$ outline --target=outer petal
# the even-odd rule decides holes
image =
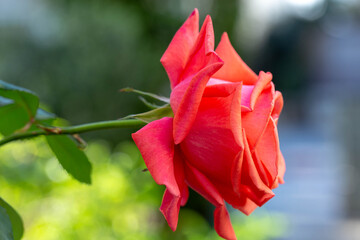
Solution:
[[[259,96],[262,92],[268,85],[271,81],[272,79],[272,75],[270,72],[264,73],[266,72],[261,71],[259,75],[259,78],[257,82],[256,83],[251,95],[250,101],[250,105],[253,110],[254,108],[256,103]]]
[[[174,37],[169,46],[160,60],[164,67],[167,73],[171,83],[171,87],[173,88],[179,83],[181,74],[185,67],[187,63],[189,56],[197,38],[199,31],[199,16],[198,11],[196,8],[182,26],[177,32]]]
[[[239,192],[245,193],[247,196],[249,198],[259,206],[261,206],[275,195],[271,190],[262,180],[258,172],[252,157],[249,146],[245,137],[245,132],[244,137],[245,148],[244,157],[242,162],[241,181]]]
[[[234,208],[239,210],[245,214],[250,215],[258,206],[252,201],[244,194],[239,194],[235,192],[233,187],[230,182],[229,184],[218,183],[214,182],[214,184],[226,202],[227,202]]]
[[[209,62],[209,53],[214,51],[214,37],[213,26],[212,21],[210,16],[208,15],[205,19],[197,39],[193,47],[186,66],[183,72],[181,77],[181,81],[182,81],[190,77],[190,78],[197,73],[206,66]]]
[[[278,175],[277,179],[280,184],[283,184],[284,182],[284,176],[286,169],[285,161],[283,156],[279,148],[278,155],[279,159],[278,160]]]
[[[192,51],[192,53],[181,77],[182,84],[181,84],[172,91],[170,99],[171,105],[175,115],[174,120],[174,136],[175,144],[179,144],[187,135],[194,121],[207,83],[212,75],[221,68],[223,62],[213,50],[214,46],[214,36],[212,22],[210,16],[207,16],[201,29],[199,35]]]
[[[214,212],[214,227],[217,233],[222,237],[229,240],[235,240],[237,239],[234,231],[231,225],[231,222],[230,217],[225,205],[216,208]]]
[[[244,149],[243,137],[241,119],[241,93],[242,85],[239,85],[235,91],[233,95],[233,99],[231,104],[230,121],[230,125],[232,132],[233,132],[236,143],[243,149]]]
[[[164,118],[150,123],[132,135],[132,137],[140,151],[142,155],[146,165],[155,181],[158,184],[166,185],[167,189],[175,196],[180,196],[180,191],[175,176],[173,158],[174,160],[174,144],[172,136],[172,127],[173,123],[172,118]]]
[[[268,180],[267,186],[272,187],[274,182],[278,175],[278,165],[279,157],[278,159],[279,148],[279,144],[276,125],[273,119],[271,117],[263,134],[259,140],[256,147],[253,151],[254,151],[254,155],[262,164],[265,168],[267,172],[267,176]],[[265,182],[263,178],[264,183]]]
[[[190,130],[192,125],[195,120],[200,103],[207,83],[211,76],[213,74],[219,69],[220,69],[223,63],[212,51],[209,54],[211,58],[211,63],[195,75],[192,79],[179,105],[177,110],[173,109],[175,113],[174,122],[174,138],[175,144],[179,144],[186,136]],[[174,96],[173,92],[171,95]]]
[[[283,156],[280,150],[280,146],[277,151],[277,158],[278,176],[277,176],[273,185],[272,188],[273,189],[277,187],[279,183],[282,184],[284,183],[284,176],[286,169],[285,161]],[[278,138],[278,133],[276,125],[277,121],[274,120],[275,123],[274,134],[276,138],[277,140]]]
[[[215,229],[220,236],[224,238],[229,240],[233,240],[237,239],[231,223],[229,215],[226,209],[225,203],[222,197],[218,191],[209,179],[203,174],[195,168],[188,164],[186,164],[185,170],[186,180],[189,186],[196,191],[210,202],[216,207],[214,214],[214,223]]]
[[[233,99],[233,95],[223,98],[203,98],[201,103],[194,123],[189,133],[180,146],[188,162],[207,176],[212,180],[216,180],[225,183],[231,183],[230,172],[234,157],[242,149],[235,141],[234,134],[230,127],[231,104]]]
[[[174,164],[176,180],[180,190],[180,196],[174,195],[166,188],[163,198],[162,204],[160,210],[163,214],[169,225],[172,230],[175,231],[177,226],[180,206],[184,206],[187,200],[189,195],[188,188],[185,182],[184,169],[183,162],[180,151],[176,147],[175,149]]]
[[[166,189],[163,197],[162,204],[160,208],[160,210],[164,216],[170,227],[173,231],[175,231],[177,227],[178,222],[178,218],[180,207],[180,196],[176,196],[172,195],[168,189]]]
[[[283,107],[283,98],[281,92],[277,91],[275,93],[275,99],[274,108],[271,114],[271,115],[275,122],[277,124],[279,116],[280,116],[281,111]]]
[[[259,79],[252,92],[250,99],[250,106],[252,110],[251,112],[243,112],[242,117],[242,126],[246,131],[248,141],[251,149],[252,149],[256,146],[257,142],[263,133],[268,122],[274,105],[274,100],[273,102],[275,92],[273,84],[269,84],[269,80],[268,75],[260,73]]]
[[[224,65],[213,77],[234,82],[238,82],[243,81],[243,85],[252,85],[257,81],[257,76],[245,63],[240,57],[237,53],[232,46],[228,37],[227,33],[224,33],[218,46],[215,52],[222,58],[225,63]]]

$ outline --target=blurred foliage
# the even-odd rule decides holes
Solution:
[[[90,239],[162,239],[187,240],[220,239],[206,219],[191,209],[185,208],[181,209],[178,229],[175,233],[170,230],[158,209],[162,198],[163,187],[156,185],[148,172],[144,172],[145,166],[139,152],[134,144],[130,142],[122,142],[117,145],[114,151],[110,151],[109,144],[103,141],[90,142],[87,153],[94,166],[92,186],[81,184],[67,175],[52,155],[43,139],[36,140],[8,144],[0,149],[0,186],[0,195],[15,207],[23,217],[25,228],[24,240]],[[240,239],[259,240],[281,236],[284,232],[284,218],[275,214],[270,214],[260,210],[249,218],[238,212],[232,212],[233,225]]]

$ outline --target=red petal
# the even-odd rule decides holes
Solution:
[[[241,93],[242,85],[239,85],[236,89],[233,95],[232,104],[231,102],[230,121],[230,125],[232,132],[233,132],[236,143],[243,149],[244,145],[243,140],[242,128],[241,119]]]
[[[277,188],[277,187],[279,183],[282,184],[284,183],[284,176],[286,169],[285,161],[283,156],[280,150],[280,146],[277,151],[277,160],[278,176],[277,176],[275,181],[272,187],[272,189]],[[275,125],[275,129],[274,133],[276,138],[278,139],[278,133],[275,120],[274,119]]]
[[[275,122],[277,124],[279,116],[283,107],[283,98],[281,92],[277,91],[275,93],[275,99],[274,108],[271,114],[271,115]]]
[[[246,194],[248,198],[249,198],[259,206],[262,206],[266,202],[272,198],[274,194],[271,190],[262,180],[256,167],[252,157],[248,143],[244,136],[245,150],[244,156],[242,161],[241,178],[241,183],[238,190]],[[245,137],[245,132],[244,135]]]
[[[264,73],[266,72],[261,71],[259,75],[259,78],[257,82],[256,83],[251,95],[250,104],[251,108],[254,109],[256,103],[259,96],[266,87],[268,87],[268,85],[271,81],[272,79],[272,75],[270,72]]]
[[[231,222],[230,217],[225,205],[216,208],[214,212],[214,227],[217,233],[222,237],[229,240],[235,240],[237,239],[234,231],[231,225]]]
[[[285,183],[284,182],[284,176],[286,169],[285,161],[283,156],[279,148],[278,157],[279,157],[278,164],[278,182],[281,184]]]
[[[167,189],[175,196],[180,196],[180,191],[175,176],[173,158],[174,160],[174,144],[172,136],[172,132],[173,118],[163,118],[161,119],[150,123],[132,135],[132,137],[140,151],[147,167],[156,183],[159,184],[166,185]]]
[[[253,150],[256,158],[261,162],[266,169],[269,175],[269,183],[266,184],[271,188],[275,180],[278,175],[278,165],[279,157],[278,159],[279,148],[279,144],[276,125],[273,119],[271,117],[263,134],[259,140],[257,144],[255,149]]]
[[[242,86],[241,99],[241,107],[243,112],[251,112],[252,110],[251,104],[250,103],[251,99],[251,95],[253,91],[254,87],[253,85],[244,85]]]
[[[192,49],[194,45],[198,35],[199,31],[199,16],[198,11],[196,8],[182,26],[177,32],[171,42],[169,46],[160,60],[164,67],[167,73],[171,83],[172,88],[176,86],[179,83],[180,79],[179,79],[186,65]]]
[[[174,195],[170,193],[168,189],[166,189],[163,197],[162,204],[160,208],[160,210],[164,216],[170,227],[173,231],[175,231],[177,227],[178,222],[178,218],[180,207],[180,196],[174,196]]]
[[[232,226],[229,215],[226,209],[224,200],[218,191],[209,179],[203,174],[195,168],[188,164],[186,164],[185,170],[186,180],[189,186],[196,191],[216,207],[214,214],[214,221],[215,229],[220,236],[226,239],[230,240],[237,239]]]
[[[213,26],[212,21],[210,16],[207,16],[203,24],[197,39],[194,45],[190,55],[186,66],[183,72],[181,77],[181,81],[185,80],[190,77],[191,78],[207,65],[209,64],[209,58],[208,54],[211,52],[214,52],[214,37]]]
[[[186,136],[190,130],[192,125],[195,120],[202,97],[207,83],[212,74],[218,70],[223,64],[221,60],[217,57],[215,53],[210,52],[208,57],[211,57],[211,63],[200,71],[194,76],[189,84],[185,93],[183,96],[181,101],[177,108],[172,104],[173,109],[175,114],[174,121],[174,138],[175,144],[180,144]],[[171,102],[173,103],[174,101],[179,99],[179,92],[173,91],[171,95]]]
[[[231,182],[227,184],[214,182],[214,183],[216,187],[219,191],[221,195],[224,199],[227,202],[234,208],[239,210],[245,214],[250,215],[258,206],[252,201],[244,194],[240,194],[234,191],[234,189],[231,183]]]
[[[211,77],[206,86],[206,88],[204,92],[203,97],[226,97],[233,93],[241,82],[232,82],[216,79]]]
[[[275,92],[272,84],[267,84],[269,79],[268,77],[269,75],[264,74],[260,74],[258,83],[255,86],[250,98],[250,104],[252,111],[250,112],[243,112],[242,117],[242,126],[246,132],[248,141],[251,149],[255,147],[257,142],[264,131],[271,114],[273,107],[273,99]]]
[[[211,18],[207,16],[201,29],[191,55],[181,77],[183,84],[179,84],[172,92],[170,102],[175,115],[174,120],[174,136],[175,144],[179,144],[187,135],[194,121],[207,83],[212,75],[223,65],[222,61],[213,50],[214,44],[214,39],[213,28]]]
[[[230,125],[230,108],[233,98],[233,94],[225,98],[203,98],[201,103],[194,123],[189,133],[180,146],[187,160],[195,167],[212,179],[216,179],[222,182],[231,183],[230,172],[233,160],[236,155],[242,148],[235,142],[234,134],[231,130]]]
[[[162,204],[160,210],[163,214],[169,225],[172,230],[175,231],[177,226],[180,207],[185,205],[189,196],[188,188],[185,182],[185,175],[184,171],[183,160],[180,152],[178,147],[175,147],[174,163],[175,177],[179,188],[181,193],[179,197],[173,194],[166,188],[163,198]]]
[[[257,81],[257,76],[245,63],[240,57],[234,49],[231,44],[228,37],[227,33],[224,33],[218,46],[216,52],[221,58],[225,63],[223,67],[214,75],[214,77],[228,81],[237,82],[243,81],[243,84],[248,85],[252,85]]]

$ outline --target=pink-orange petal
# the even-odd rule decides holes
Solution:
[[[184,164],[182,154],[178,146],[175,146],[174,161],[174,170],[175,176],[180,192],[180,196],[172,194],[168,189],[166,189],[163,198],[162,204],[160,210],[163,214],[169,225],[172,230],[175,231],[177,226],[180,207],[185,205],[188,199],[189,195],[188,187],[185,182]]]
[[[210,180],[203,174],[198,170],[186,162],[185,171],[186,181],[189,186],[201,195],[210,202],[216,207],[214,214],[214,223],[216,232],[222,237],[229,240],[233,240],[237,238],[235,234],[231,223],[230,218],[225,206],[225,202],[219,192]]]
[[[160,61],[164,67],[167,73],[171,83],[171,87],[173,88],[179,83],[181,75],[188,61],[189,56],[196,41],[199,31],[199,14],[197,9],[195,9],[179,30],[177,32],[171,42],[169,46],[163,55]]]
[[[253,150],[256,158],[261,162],[266,169],[268,173],[269,182],[267,185],[271,188],[278,175],[278,165],[279,157],[278,159],[279,147],[279,142],[277,134],[277,128],[274,119],[270,118],[263,134],[259,140],[257,144],[255,149]]]
[[[256,103],[259,96],[266,87],[269,87],[269,83],[270,83],[272,79],[272,75],[270,72],[264,73],[266,72],[261,71],[259,75],[259,78],[257,82],[256,83],[251,95],[250,101],[250,105],[253,110],[254,108]]]
[[[183,81],[189,78],[191,78],[195,75],[202,69],[208,65],[211,64],[212,60],[214,54],[208,54],[214,51],[214,37],[213,26],[212,21],[210,16],[207,16],[202,26],[195,43],[192,49],[186,65],[182,73],[180,81]]]
[[[220,60],[214,52],[210,52],[211,63],[201,70],[194,76],[189,84],[187,89],[179,105],[174,117],[174,129],[173,131],[175,144],[179,144],[186,137],[190,130],[193,123],[194,123],[201,100],[207,83],[209,79],[224,63]]]
[[[166,189],[163,197],[162,204],[160,208],[160,210],[164,216],[168,224],[173,231],[175,231],[177,227],[178,222],[178,218],[180,207],[180,205],[181,201],[180,196],[176,196],[172,195],[168,189]]]
[[[216,208],[214,212],[214,227],[216,231],[219,235],[220,236],[228,240],[235,240],[237,239],[234,231],[232,227],[230,217],[225,205]]]
[[[173,127],[173,118],[162,118],[162,119],[151,122],[137,132],[132,134],[132,137],[140,151],[146,165],[150,173],[157,184],[166,185],[167,189],[175,196],[180,196],[180,191],[175,177],[174,166],[174,144],[172,135]]]
[[[278,182],[281,184],[285,183],[284,182],[284,177],[286,169],[285,161],[283,156],[279,148],[278,157],[279,157],[278,162]]]
[[[250,215],[258,206],[252,201],[244,194],[239,194],[235,192],[235,188],[231,183],[227,184],[226,184],[219,182],[214,182],[214,184],[226,202],[230,204],[233,208],[237,209],[244,213],[246,215]]]
[[[279,117],[283,107],[284,101],[283,103],[283,98],[281,92],[277,91],[275,92],[274,103],[274,108],[271,114],[271,115],[277,125],[278,119]]]
[[[221,58],[222,58],[225,63],[224,65],[213,77],[234,82],[238,82],[242,81],[246,85],[252,85],[257,81],[257,76],[245,63],[240,57],[237,53],[232,46],[228,37],[227,33],[224,33],[218,46],[216,49],[216,51]]]
[[[262,91],[260,95],[257,96],[255,105],[252,107],[252,111],[248,112],[243,112],[242,117],[242,126],[245,130],[247,135],[247,139],[252,150],[256,146],[257,142],[263,133],[268,122],[274,105],[273,99],[274,93],[273,85],[269,84],[269,86]]]
[[[243,136],[241,120],[241,113],[242,115],[241,106],[241,93],[242,85],[240,84],[236,89],[233,95],[233,98],[231,104],[230,119],[230,123],[231,131],[233,132],[234,138],[237,144],[243,149],[244,145],[243,140]]]
[[[225,81],[213,78],[210,78],[209,82],[207,84],[206,88],[204,92],[203,97],[226,97],[230,95],[235,91],[238,86],[239,85],[243,83],[239,82],[233,82]]]
[[[238,190],[240,194],[243,193],[255,203],[259,206],[261,206],[275,195],[271,190],[262,180],[256,167],[252,157],[248,143],[244,136],[245,150],[242,162],[241,177],[241,182],[240,187]],[[245,132],[244,135],[245,136]]]

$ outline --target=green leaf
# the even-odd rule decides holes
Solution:
[[[173,117],[174,115],[170,105],[168,104],[153,110],[146,112],[143,113],[130,115],[124,118],[124,119],[133,118],[143,121],[147,123],[160,119],[164,117]]]
[[[17,130],[24,128],[25,125],[29,123],[30,119],[26,111],[19,104],[13,103],[0,107],[0,133],[5,136],[9,136]],[[44,110],[39,108],[36,115],[35,119],[36,119],[38,123],[45,124],[51,124],[56,117],[55,115]],[[32,125],[34,126],[29,127],[28,132],[36,129],[36,125]]]
[[[67,172],[79,181],[84,183],[91,184],[91,174],[92,166],[84,152],[82,150],[78,149],[76,143],[67,136],[61,135],[51,135],[46,137],[48,144],[60,163]]]
[[[37,110],[39,106],[39,99],[37,95],[29,90],[10,84],[0,80],[0,96],[4,97],[5,98],[10,99],[24,108],[28,114],[30,118],[34,118],[36,114]]]
[[[16,211],[14,208],[13,208],[6,202],[1,198],[0,199],[0,206],[4,209],[5,209],[8,216],[10,220],[12,226],[13,238],[15,240],[19,240],[22,238],[24,231],[24,227],[23,222],[20,216]],[[0,237],[1,235],[1,230],[0,232]],[[0,217],[1,220],[3,218],[1,217]],[[1,226],[1,222],[0,224]]]
[[[13,236],[12,231],[11,223],[8,215],[7,214],[5,209],[1,207],[0,208],[0,239],[3,240],[14,240]]]
[[[165,97],[161,96],[151,93],[138,90],[131,88],[124,88],[119,90],[121,91],[119,92],[131,92],[136,93],[142,96],[149,97],[153,99],[161,101],[165,103],[170,103],[170,99]]]
[[[11,134],[15,131],[24,127],[30,120],[28,115],[24,108],[19,105],[19,104],[14,103],[1,107],[0,108],[0,133],[4,135],[5,136],[7,136]]]

